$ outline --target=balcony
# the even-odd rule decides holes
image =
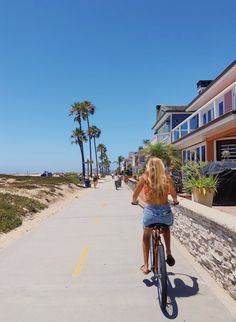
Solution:
[[[236,109],[236,102],[235,98],[236,94],[236,82],[230,86],[210,101],[195,112],[171,131],[171,143],[177,142],[182,139],[186,136],[199,130],[207,127],[207,128],[214,124],[219,120],[220,121]]]
[[[165,133],[161,133],[155,134],[155,135],[151,140],[151,144],[154,144],[158,142],[163,142],[167,144],[171,143],[171,133],[169,132]]]

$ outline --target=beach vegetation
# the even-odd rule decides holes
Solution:
[[[8,193],[0,193],[0,233],[6,233],[16,228],[22,224],[22,218],[27,214],[31,213],[35,213],[46,208],[46,205],[36,200],[26,197],[16,195]]]

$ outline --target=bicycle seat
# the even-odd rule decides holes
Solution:
[[[169,226],[165,224],[159,223],[153,223],[155,224],[148,225],[147,228],[159,228],[157,229],[164,228],[168,228]]]

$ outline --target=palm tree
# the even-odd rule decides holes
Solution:
[[[69,116],[74,115],[75,113],[74,121],[79,123],[80,130],[82,130],[82,124],[81,113],[79,108],[81,103],[77,102],[73,103],[75,104],[72,104],[69,112]]]
[[[168,167],[172,166],[176,166],[180,165],[181,161],[181,156],[178,150],[175,149],[171,144],[167,144],[163,142],[160,141],[154,144],[150,144],[145,150],[144,148],[144,153],[148,155],[149,156],[154,156],[160,158]]]
[[[121,168],[121,163],[126,159],[124,157],[120,155],[120,157],[119,155],[117,160],[118,162],[118,166],[119,172],[120,174]]]
[[[84,178],[85,176],[85,163],[84,156],[83,143],[87,141],[87,137],[84,131],[78,128],[72,131],[72,133],[71,138],[74,139],[70,142],[73,144],[74,143],[79,145],[81,153],[82,163],[82,171]]]
[[[75,133],[79,133],[77,130],[81,131],[80,132],[79,138],[81,139],[76,141],[76,136],[73,138],[75,139],[74,143],[79,144],[81,152],[82,166],[83,177],[85,174],[84,148],[83,143],[87,141],[87,137],[86,140],[84,139],[85,133],[82,129],[82,120],[81,107],[81,103],[77,102],[73,103],[75,104],[72,104],[69,112],[69,116],[74,115],[74,121],[79,123],[79,129],[77,127],[76,129],[74,133],[71,135],[75,135]]]
[[[99,144],[97,148],[97,150],[100,154],[101,166],[100,170],[101,168],[101,172],[103,175],[104,169],[104,160],[106,153],[107,150],[105,145],[103,144]]]
[[[96,159],[96,170],[98,176],[98,164],[97,153],[96,142],[96,138],[99,138],[101,134],[101,130],[94,125],[90,127],[89,132],[89,137],[92,138],[93,138],[94,142],[95,157]]]
[[[110,173],[110,166],[111,162],[106,154],[105,153],[105,157],[103,161],[105,173],[108,174]]]
[[[95,110],[95,106],[90,102],[85,100],[84,102],[80,103],[80,109],[82,118],[87,121],[87,125],[88,131],[89,132],[90,127],[89,120],[89,116],[94,114]],[[90,157],[90,161],[92,161],[92,153],[91,142],[91,138],[89,135],[89,145]],[[90,176],[92,176],[92,162],[90,162]]]

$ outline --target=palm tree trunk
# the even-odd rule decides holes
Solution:
[[[84,151],[83,142],[82,142],[78,145],[80,145],[81,154],[82,164],[82,172],[84,178],[85,176],[85,166]],[[82,125],[81,118],[79,122],[79,127],[82,132]]]
[[[104,171],[103,168],[103,152],[102,149],[100,153],[102,154],[100,154],[101,162],[101,170],[102,176]]]
[[[91,142],[91,138],[90,134],[88,135],[89,141],[89,146],[90,156],[90,160],[91,162],[92,160],[92,153]],[[87,116],[88,134],[89,132],[90,126],[89,121],[89,117]],[[92,164],[90,161],[90,176],[92,177]]]
[[[81,152],[82,166],[82,172],[84,178],[85,176],[85,163],[84,154],[83,143],[79,144]]]
[[[98,163],[97,152],[96,143],[96,139],[94,135],[94,147],[95,153],[96,163],[96,167],[97,177],[98,175]]]

